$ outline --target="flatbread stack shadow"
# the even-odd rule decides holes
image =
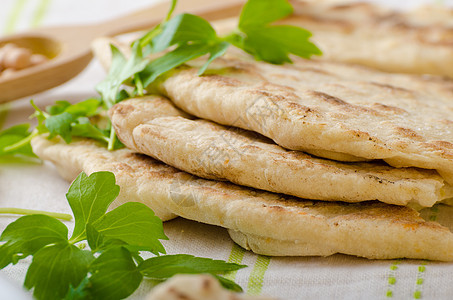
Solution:
[[[68,145],[58,139],[49,140],[41,136],[32,141],[34,151],[43,159],[52,161],[64,178],[72,181],[81,170],[87,173],[104,170],[115,173],[121,192],[116,204],[126,201],[139,201],[148,205],[165,221],[177,216],[227,228],[232,239],[241,246],[260,254],[290,256],[327,255],[342,253],[377,259],[409,258],[453,261],[453,233],[442,225],[422,219],[413,207],[429,207],[453,197],[453,81],[439,77],[386,73],[360,66],[328,61],[294,59],[295,64],[279,66],[254,61],[244,55],[231,50],[227,55],[214,61],[204,76],[197,76],[197,69],[205,60],[197,59],[163,76],[151,89],[157,95],[123,101],[112,108],[109,114],[117,135],[128,148],[109,152],[94,141],[80,140]],[[109,39],[96,41],[95,53],[105,65],[109,64]],[[287,22],[296,23],[314,19],[295,15]],[[403,66],[394,71],[427,72],[424,66],[410,70]],[[446,75],[433,66],[431,73]],[[320,8],[314,5],[306,11],[317,12]],[[355,35],[363,37],[364,28]]]

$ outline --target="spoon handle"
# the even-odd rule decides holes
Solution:
[[[155,25],[161,22],[168,12],[170,4],[167,0],[165,2],[143,9],[137,12],[98,24],[93,26],[98,36],[111,36],[150,28]],[[186,12],[196,14],[209,20],[215,20],[230,17],[234,15],[238,15],[245,0],[214,1],[210,0],[186,0],[184,1],[179,1],[174,12],[177,13]]]

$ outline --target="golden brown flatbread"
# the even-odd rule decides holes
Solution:
[[[172,100],[176,106],[193,115],[225,125],[234,126],[257,132],[272,139],[278,144],[288,149],[310,152],[314,150],[317,155],[338,159],[338,155],[344,155],[344,160],[349,160],[348,156],[370,159],[382,159],[394,167],[412,166],[429,169],[436,169],[449,183],[453,183],[453,101],[453,81],[440,82],[415,76],[385,73],[356,66],[327,62],[299,60],[293,65],[276,66],[231,55],[216,60],[204,76],[196,75],[200,60],[191,62],[192,67],[185,66],[171,72],[158,83],[158,90]],[[412,83],[403,86],[412,79]]]
[[[227,127],[200,119],[192,120],[173,106],[169,100],[157,95],[124,101],[114,106],[109,113],[112,123],[119,138],[129,149],[151,156],[172,166],[198,176],[209,179],[226,180],[242,185],[274,192],[287,194],[308,199],[353,202],[359,202],[369,200],[378,200],[386,203],[399,205],[416,204],[420,206],[430,206],[443,199],[450,198],[453,194],[453,189],[433,170],[410,168],[394,168],[380,162],[360,163],[344,163],[315,157],[299,151],[289,151],[256,133],[232,127]]]
[[[165,220],[178,216],[205,223],[221,226],[253,238],[282,241],[279,251],[275,253],[275,244],[268,247],[264,244],[254,251],[279,255],[326,255],[341,253],[380,259],[398,258],[402,257],[448,261],[453,260],[453,234],[446,228],[437,223],[424,221],[415,210],[407,207],[397,206],[376,202],[353,204],[341,202],[312,201],[260,191],[224,182],[202,179],[173,168],[144,155],[134,154],[131,150],[125,149],[111,151],[99,146],[93,140],[79,140],[67,145],[63,141],[49,140],[42,136],[32,139],[33,150],[40,158],[53,162],[62,176],[68,180],[74,179],[80,171],[84,171],[88,174],[97,171],[110,171],[114,173],[121,191],[116,204],[126,201],[139,201],[151,207],[157,215]],[[304,247],[287,247],[288,243],[307,245]]]
[[[411,11],[399,11],[371,3],[352,1],[292,1],[294,8],[294,14],[278,23],[293,25],[308,29],[313,35],[311,39],[323,52],[323,56],[312,58],[317,59],[357,64],[363,65],[389,72],[442,75],[453,78],[453,9],[442,5],[427,5]],[[231,32],[239,22],[236,18],[214,22],[215,26],[218,31],[225,34]]]

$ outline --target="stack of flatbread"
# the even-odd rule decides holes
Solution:
[[[453,234],[439,223],[424,221],[413,207],[429,207],[453,197],[453,81],[439,77],[386,73],[360,66],[325,60],[308,60],[296,59],[293,65],[278,66],[254,61],[242,54],[232,51],[225,56],[214,61],[204,76],[198,76],[197,71],[205,59],[195,60],[167,74],[153,86],[154,95],[120,102],[108,112],[118,137],[128,148],[110,152],[92,141],[80,140],[69,144],[39,136],[32,141],[34,151],[43,159],[53,161],[65,179],[72,180],[82,170],[88,173],[102,170],[113,171],[122,190],[116,204],[126,201],[138,201],[148,204],[164,221],[178,216],[227,228],[232,239],[238,244],[259,254],[274,255],[328,255],[340,253],[380,259],[403,257],[453,261]],[[97,55],[108,64],[108,39],[97,42]],[[321,10],[316,4],[303,4],[313,20]],[[346,8],[332,10],[332,18],[352,13]],[[306,19],[297,15],[287,22],[296,23]],[[385,26],[374,20],[375,26],[390,27],[384,17]],[[413,68],[413,72],[425,72],[424,68]],[[354,14],[362,6],[352,6]],[[423,46],[416,43],[412,46],[420,50]],[[434,66],[429,72],[440,74]],[[327,23],[321,30],[330,29]],[[331,34],[341,42],[341,37]],[[398,71],[408,71],[402,66]]]

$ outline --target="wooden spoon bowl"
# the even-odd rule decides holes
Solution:
[[[10,101],[37,93],[59,85],[76,76],[85,68],[92,58],[91,43],[95,38],[103,36],[113,36],[124,33],[151,28],[162,21],[169,8],[169,2],[164,2],[132,14],[102,23],[85,26],[73,26],[44,28],[28,32],[0,38],[0,47],[8,43],[13,43],[21,47],[29,48],[35,53],[42,54],[49,58],[47,62],[11,73],[6,76],[0,76],[0,103]],[[233,0],[221,2],[206,0],[192,0],[190,1],[180,1],[174,13],[188,12],[199,15],[211,21],[238,15],[245,0]]]

